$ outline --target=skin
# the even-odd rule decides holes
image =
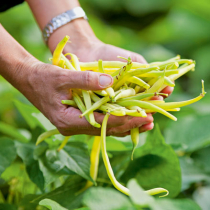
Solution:
[[[95,73],[90,71],[82,72],[69,71],[53,65],[43,63],[39,61],[31,55],[10,36],[0,24],[0,74],[17,89],[35,106],[56,126],[61,134],[68,136],[78,134],[100,135],[100,129],[95,128],[88,123],[85,118],[78,118],[81,113],[78,109],[62,104],[60,100],[65,100],[72,99],[71,92],[71,88],[78,88],[86,90],[101,90],[111,86],[113,81],[111,77],[109,84],[103,86],[99,84],[101,76],[107,74]],[[52,53],[58,43],[65,35],[69,35],[72,43],[67,45],[64,49],[64,53],[71,52],[77,55],[81,61],[94,61],[99,59],[106,60],[120,60],[116,56],[128,57],[130,56],[132,60],[137,62],[146,63],[145,59],[141,55],[101,42],[95,35],[87,21],[83,19],[76,19],[55,31],[49,39],[48,46]],[[53,17],[79,5],[78,1],[74,0],[68,1],[66,0],[61,3],[56,0],[26,0],[30,7],[41,30]],[[124,136],[130,134],[130,129],[137,127],[142,132],[153,129],[153,118],[151,114],[148,114],[148,117],[144,118],[127,116],[118,117],[114,116],[109,117],[107,128],[107,135]],[[94,113],[96,122],[102,124],[104,115],[100,113]],[[163,92],[171,94],[171,88],[167,87]]]

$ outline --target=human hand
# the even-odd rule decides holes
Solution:
[[[32,64],[30,61],[31,70],[27,77],[27,82],[21,83],[21,91],[58,129],[61,134],[68,136],[77,134],[100,135],[100,129],[94,127],[87,122],[85,118],[79,118],[81,111],[73,107],[69,107],[61,103],[61,100],[66,100],[71,99],[71,89],[76,88],[87,90],[98,90],[103,89],[112,85],[112,77],[108,75],[89,71],[83,72],[71,71],[37,61]],[[121,117],[110,116],[108,123],[107,135],[122,136],[129,135],[132,128],[139,127],[141,132],[152,129],[153,127],[153,119],[151,113],[145,118],[125,116]],[[94,114],[96,122],[102,124],[104,114],[96,112]]]

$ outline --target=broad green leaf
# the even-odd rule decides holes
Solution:
[[[110,158],[110,162],[115,176],[117,180],[121,180],[120,179],[123,174],[125,170],[128,166],[130,163],[131,159],[130,158],[130,154],[132,153],[124,152],[112,152],[113,156],[114,157]],[[107,172],[102,159],[101,158],[98,173],[98,178],[101,179],[102,179],[107,183],[111,184],[111,182],[107,174]],[[100,182],[96,183],[99,184],[100,184]]]
[[[39,158],[38,161],[38,165],[40,169],[43,174],[44,180],[44,187],[46,187],[51,183],[55,181],[59,178],[60,175],[55,173],[46,166],[44,162],[44,158],[42,157],[43,158]]]
[[[210,201],[209,197],[210,193],[210,186],[205,186],[197,188],[197,190],[193,193],[193,197],[196,202],[198,203],[202,210],[209,210],[210,208]]]
[[[1,177],[5,182],[10,183],[11,181],[11,180],[15,182],[13,183],[17,183],[15,187],[15,190],[19,192],[21,192],[21,197],[25,196],[25,195],[34,193],[34,192],[37,188],[35,184],[33,184],[31,180],[30,180],[26,171],[25,165],[22,162],[18,161],[14,161],[10,166],[6,168],[6,170],[2,173]],[[25,187],[26,186],[28,187]]]
[[[185,190],[189,188],[192,183],[201,182],[201,181],[205,181],[209,183],[210,183],[210,177],[209,175],[205,173],[205,171],[198,167],[194,162],[194,160],[188,157],[180,157],[179,160],[180,160],[180,164],[182,173],[182,190]]]
[[[210,134],[209,123],[210,115],[198,116],[193,115],[195,116],[181,117],[178,120],[180,121],[177,123],[172,123],[166,131],[166,142],[172,145],[179,145],[177,144],[183,145],[184,150],[187,152],[191,152],[204,147],[210,144]]]
[[[20,102],[16,100],[15,99],[15,104],[17,108],[24,118],[31,128],[33,129],[37,126],[40,126],[46,130],[50,130],[55,128],[47,118],[38,110],[32,105],[25,104]]]
[[[39,209],[38,204],[33,203],[30,201],[38,197],[40,195],[29,194],[22,198],[21,200],[18,204],[18,209],[30,210],[34,209],[32,210],[46,210],[46,208],[44,207],[40,207]]]
[[[151,203],[155,202],[155,199],[151,196],[145,193],[144,191],[139,185],[135,179],[133,179],[128,182],[128,188],[130,191],[130,196],[133,203],[141,207],[149,207]]]
[[[40,112],[38,113],[32,113],[32,116],[39,121],[40,124],[42,124],[42,127],[47,130],[51,130],[56,128],[44,115]]]
[[[92,187],[86,192],[83,199],[83,203],[87,206],[92,210],[127,210],[125,209],[133,210],[135,209],[131,203],[128,197],[117,191],[113,189],[109,188],[96,187]]]
[[[26,121],[32,130],[33,129],[38,125],[42,126],[41,125],[32,115],[32,113],[39,113],[39,110],[37,109],[32,105],[25,104],[17,100],[14,100],[14,103],[18,110]]]
[[[151,204],[151,210],[201,210],[201,208],[193,201],[189,199],[171,199],[164,198],[160,199],[156,199],[156,202]]]
[[[80,191],[84,186],[86,182],[86,180],[82,179],[80,176],[76,175],[70,175],[67,181],[60,187],[46,194],[43,194],[37,198],[30,202],[37,203],[39,203],[39,201],[46,198],[51,199],[59,203],[63,206],[69,210],[73,210],[77,208],[81,207],[82,198],[84,193],[80,192]]]
[[[4,170],[8,167],[9,167],[11,163],[15,160],[16,156],[16,149],[14,145],[14,142],[10,139],[5,137],[1,137],[3,138],[0,138],[0,176]]]
[[[173,197],[177,195],[180,191],[181,185],[181,174],[179,162],[177,156],[171,147],[171,146],[166,144],[163,137],[160,132],[157,124],[154,131],[148,135],[146,142],[142,147],[137,148],[134,154],[134,160],[129,164],[122,177],[122,181],[125,182],[132,178],[136,178],[140,185],[146,190],[159,187],[166,188],[169,192],[169,197]]]
[[[200,167],[202,169],[207,173],[210,173],[210,157],[209,159],[210,151],[210,146],[207,147],[202,149],[201,149],[193,153],[191,156],[193,159],[196,165]]]
[[[50,199],[44,199],[40,201],[39,204],[39,205],[44,206],[51,210],[69,210],[65,208],[61,206],[61,205],[54,201]]]
[[[18,209],[14,206],[16,205],[6,204],[1,204],[0,202],[0,210],[16,210]]]
[[[25,144],[17,143],[16,141],[16,145],[17,153],[21,158],[26,166],[26,170],[30,179],[43,191],[44,189],[44,178],[43,173],[40,168],[38,161],[34,159],[34,155],[33,155],[35,147],[35,145],[29,144]]]
[[[91,177],[90,176],[90,163],[87,146],[85,149],[84,146],[86,144],[81,143],[71,142],[64,147],[64,149],[59,152],[59,156],[65,164],[66,167],[72,171],[76,173],[86,179],[93,181]]]
[[[21,142],[25,142],[25,143],[29,141],[31,139],[28,139],[24,136],[26,135],[21,134],[20,130],[19,132],[18,129],[10,125],[3,122],[0,122],[0,132],[13,138],[16,140],[17,140]]]

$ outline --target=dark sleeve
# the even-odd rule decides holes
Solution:
[[[21,3],[25,1],[23,0],[0,0],[0,12],[2,12],[8,9]]]

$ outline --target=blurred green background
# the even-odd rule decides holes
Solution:
[[[177,81],[175,91],[167,101],[177,101],[189,99],[195,97],[201,93],[201,79],[205,80],[205,88],[207,95],[199,102],[189,107],[183,108],[180,113],[176,114],[178,118],[178,122],[172,122],[164,117],[159,115],[155,115],[155,121],[159,123],[161,129],[166,139],[166,142],[173,146],[179,157],[183,173],[183,185],[182,187],[184,194],[193,199],[204,209],[210,209],[210,204],[208,198],[210,195],[209,178],[210,172],[210,133],[209,129],[210,115],[210,50],[210,0],[204,0],[110,0],[102,1],[94,0],[81,0],[80,2],[87,14],[89,22],[98,38],[104,42],[142,54],[148,62],[165,60],[178,54],[183,58],[188,58],[196,61],[196,67],[194,72],[190,72]],[[0,14],[0,22],[11,35],[27,50],[38,59],[44,62],[49,62],[48,59],[51,55],[44,43],[42,39],[40,31],[27,4],[24,3]],[[14,106],[13,100],[18,99],[28,104],[27,100],[23,96],[0,76],[0,121],[10,124],[18,128],[23,128],[28,129],[28,126]],[[203,191],[203,195],[198,193]]]

